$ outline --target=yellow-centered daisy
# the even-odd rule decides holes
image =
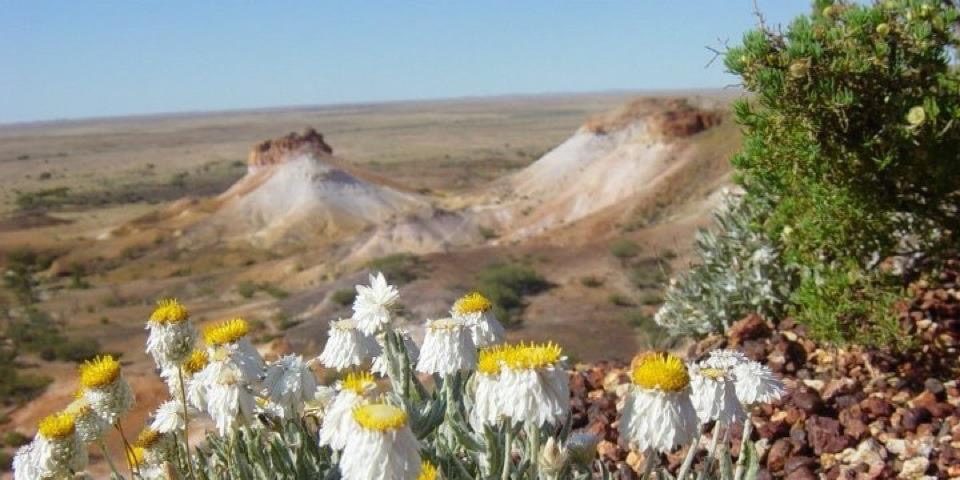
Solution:
[[[181,323],[189,318],[189,312],[176,298],[160,299],[150,317],[149,321],[158,325],[165,325]]]
[[[61,440],[67,438],[75,432],[75,416],[66,412],[59,412],[48,416],[42,419],[38,425],[38,433],[49,440]]]
[[[686,367],[681,359],[674,355],[666,353],[650,352],[638,356],[632,361],[631,378],[634,384],[642,388],[650,390],[655,389],[667,392],[680,392],[689,385],[690,380]]]
[[[246,336],[249,332],[249,324],[242,318],[238,318],[240,317],[225,321],[205,328],[203,334],[206,344],[213,347],[219,346],[235,342]]]
[[[80,366],[80,384],[85,389],[93,389],[106,387],[114,382],[120,375],[121,366],[119,362],[110,355],[103,355],[95,358],[86,362]]]

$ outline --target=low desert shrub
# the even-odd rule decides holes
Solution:
[[[528,265],[516,263],[495,263],[485,267],[478,275],[476,289],[489,299],[493,304],[494,314],[506,325],[516,325],[522,321],[522,311],[526,306],[525,297],[539,293],[549,288],[550,284],[538,272]]]

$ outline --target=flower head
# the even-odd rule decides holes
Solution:
[[[62,440],[74,434],[75,430],[75,416],[66,412],[59,412],[48,416],[42,419],[38,425],[38,434],[49,440]]]
[[[458,371],[474,370],[476,363],[476,348],[471,338],[469,331],[465,329],[463,322],[450,318],[435,320],[428,320],[426,326],[426,333],[416,368],[419,372],[444,376],[450,375]]]
[[[172,433],[180,431],[184,429],[189,418],[184,419],[184,408],[182,403],[174,400],[168,400],[157,407],[153,415],[153,419],[149,428],[160,433]],[[187,409],[187,415],[191,415],[195,414],[196,410],[188,406]]]
[[[396,287],[388,284],[382,273],[378,272],[376,276],[370,275],[370,286],[356,285],[357,293],[353,305],[353,317],[357,323],[357,328],[366,335],[372,335],[389,323],[391,318],[390,310],[399,298],[399,293]]]
[[[356,322],[352,319],[341,319],[330,323],[328,339],[323,351],[318,359],[326,367],[340,370],[361,365],[380,353],[380,348],[376,340],[360,331],[356,326]]]
[[[93,389],[106,387],[119,378],[121,370],[120,364],[116,359],[109,355],[104,355],[95,358],[86,362],[80,366],[80,384],[85,389]]]
[[[337,450],[345,448],[347,440],[353,431],[358,427],[352,417],[354,408],[362,404],[376,394],[377,384],[372,374],[365,372],[349,373],[339,384],[339,391],[326,410],[318,436],[320,445],[325,445]]]
[[[722,424],[727,425],[741,421],[745,418],[745,413],[736,395],[735,383],[732,373],[726,369],[711,367],[705,361],[690,366],[691,380],[691,399],[701,422],[705,423],[714,420]]]
[[[367,480],[416,479],[421,473],[421,460],[418,449],[419,445],[407,422],[407,414],[403,409],[387,404],[374,403],[361,405],[353,409],[352,416],[357,427],[349,433],[346,447],[341,456],[339,466],[343,480]]]
[[[182,366],[184,373],[191,376],[202,370],[209,362],[209,355],[205,349],[194,349],[187,357],[182,364]]]
[[[740,401],[746,406],[778,400],[783,396],[784,390],[783,384],[767,366],[754,361],[747,361],[733,367],[732,372],[736,382],[736,394]]]
[[[439,480],[440,476],[438,471],[436,467],[428,461],[424,460],[421,464],[420,473],[416,480]]]
[[[453,313],[461,315],[465,315],[477,313],[483,313],[489,311],[492,307],[491,301],[478,292],[471,292],[457,300],[454,304],[453,309]]]
[[[189,319],[189,313],[185,307],[175,298],[168,298],[159,300],[155,309],[150,316],[149,322],[158,325],[162,325],[179,324]]]
[[[316,377],[305,361],[298,355],[285,355],[267,367],[263,385],[267,398],[278,407],[281,417],[286,418],[294,414],[302,413],[305,402],[312,399],[317,389]]]
[[[620,422],[620,433],[624,442],[640,450],[652,449],[661,452],[668,452],[676,446],[690,442],[699,428],[697,413],[692,404],[689,393],[689,375],[681,359],[671,354],[657,353],[641,354],[633,360],[631,371],[632,387],[627,395]]]
[[[491,301],[478,292],[473,292],[462,297],[455,303],[451,311],[453,318],[463,321],[466,326],[470,331],[472,339],[477,347],[483,347],[500,343],[504,340],[505,332],[503,327],[493,314]]]
[[[23,462],[32,461],[39,475],[33,478],[72,478],[72,472],[84,470],[87,464],[87,451],[85,445],[76,434],[76,420],[73,414],[66,412],[60,412],[48,416],[41,420],[38,426],[38,434],[34,440],[30,449],[24,450],[20,459],[21,465],[14,467],[19,470],[15,475],[19,478],[25,476],[30,468],[24,468]]]
[[[246,336],[249,332],[249,324],[242,318],[237,318],[225,321],[209,326],[204,329],[203,335],[205,341],[208,346],[215,347],[236,342]]]
[[[532,422],[538,425],[562,423],[569,413],[569,379],[561,364],[563,359],[560,347],[553,343],[535,344],[522,344],[489,347],[481,350],[478,356],[474,410],[471,414],[473,422],[493,424],[500,418],[506,417],[515,422]]]

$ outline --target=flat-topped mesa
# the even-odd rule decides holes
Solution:
[[[691,105],[684,99],[639,98],[611,112],[595,116],[588,120],[584,126],[587,131],[600,135],[608,135],[632,126],[643,120],[649,132],[662,138],[673,138],[686,137],[700,132],[721,123],[723,117],[719,112],[701,109]]]
[[[332,155],[333,150],[324,140],[323,135],[312,128],[307,128],[301,133],[292,132],[285,136],[264,141],[256,145],[251,149],[247,163],[251,167],[259,167],[280,164],[297,155],[304,154],[310,154],[318,157]]]

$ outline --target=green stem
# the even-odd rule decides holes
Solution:
[[[752,435],[753,426],[752,421],[752,413],[748,412],[747,417],[744,423],[740,449],[734,476],[734,480],[739,480],[743,474],[743,471],[745,467],[745,457],[744,453],[750,438]]]
[[[729,431],[729,429],[724,429],[722,424],[718,422],[715,426],[710,446],[708,455],[704,463],[703,469],[697,477],[698,480],[704,480],[716,457],[718,444],[722,432],[723,434],[725,443],[725,438]]]
[[[645,451],[645,462],[643,471],[641,475],[641,480],[648,480],[652,471],[658,462],[657,461],[659,455],[654,449],[650,448]]]
[[[540,442],[539,427],[531,422],[527,422],[526,428],[527,432],[528,440],[530,444],[531,466],[532,472],[531,479],[535,480],[539,479],[539,470]]]
[[[98,438],[96,442],[115,477],[122,478],[111,457],[108,451],[104,442],[103,437]]]
[[[501,480],[509,480],[510,474],[510,469],[512,462],[512,454],[513,432],[512,426],[508,424],[507,426],[504,447],[504,455],[501,476]]]
[[[135,453],[132,446],[128,441],[118,420],[114,425],[119,434],[124,445],[129,470],[133,477],[135,470],[137,476],[140,477],[140,471],[139,466],[136,461]]]
[[[694,458],[698,450],[700,439],[703,433],[698,429],[697,435],[696,435],[694,440],[690,446],[683,463],[680,468],[676,477],[677,480],[685,480],[688,472],[691,467]]]
[[[178,366],[178,375],[180,387],[180,394],[182,403],[184,427],[183,431],[186,460],[191,480],[196,478],[192,463],[192,458],[190,452],[189,436],[188,432],[189,426],[188,406],[186,397],[184,376],[182,366]]]

